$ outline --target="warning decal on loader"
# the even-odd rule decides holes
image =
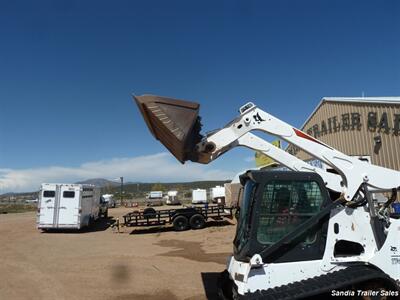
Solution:
[[[315,142],[324,146],[330,149],[334,149],[316,139],[309,135],[295,128],[292,129],[295,131],[296,135],[305,139]]]

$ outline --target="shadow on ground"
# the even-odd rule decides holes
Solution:
[[[165,253],[159,254],[160,256],[184,258],[190,260],[198,262],[212,262],[220,264],[225,265],[227,257],[232,253],[221,252],[215,253],[211,252],[207,252],[203,250],[201,242],[188,241],[180,240],[169,239],[167,240],[161,240],[154,244],[163,247],[171,248],[171,250]]]
[[[174,231],[173,226],[168,224],[168,225],[161,226],[163,225],[158,226],[148,227],[137,227],[130,232],[130,234],[150,234],[168,232]],[[219,221],[215,221],[214,220],[206,222],[206,228],[212,227],[216,227],[233,226],[234,224],[226,220]]]
[[[231,226],[235,225],[235,224],[227,220],[218,221],[212,220],[213,221],[208,221],[206,224],[207,229],[209,227],[218,227]]]
[[[202,280],[205,293],[207,299],[212,300],[216,300],[220,299],[218,295],[218,289],[217,284],[220,273],[218,272],[203,272],[205,273],[201,273]]]
[[[143,228],[138,227],[132,230],[129,234],[133,234],[131,235],[138,234],[150,234],[159,233],[175,231],[174,230],[172,226],[155,226],[153,227],[141,227]]]
[[[67,233],[74,234],[104,231],[106,230],[115,223],[115,220],[111,217],[107,217],[109,218],[100,218],[97,220],[91,225],[87,227],[85,227],[79,230],[67,229],[52,229],[42,230],[42,233]]]
[[[153,294],[149,294],[131,293],[115,296],[113,300],[159,300],[166,300],[164,299],[172,300],[176,300],[180,299],[170,290],[162,289],[160,290],[155,290]],[[202,283],[203,281],[204,292],[206,299],[211,300],[219,300],[221,299],[218,294],[217,284],[220,273],[218,272],[207,272],[205,273],[201,273]],[[200,300],[204,299],[204,296],[200,295],[194,295],[183,300]]]

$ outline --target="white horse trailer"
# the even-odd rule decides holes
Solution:
[[[82,227],[89,226],[93,221],[98,219],[99,215],[100,197],[100,189],[95,187],[94,185],[78,184],[55,184],[43,183],[39,193],[39,197],[37,217],[37,229],[81,229]]]
[[[105,202],[106,202],[108,207],[116,208],[116,204],[113,194],[103,194],[102,197]]]
[[[204,189],[197,189],[192,191],[192,204],[203,204],[207,203],[207,191]]]
[[[223,186],[217,186],[212,188],[211,189],[210,194],[212,202],[214,203],[223,204],[225,203],[225,187]]]
[[[169,205],[176,205],[180,204],[180,201],[178,197],[178,191],[168,191],[167,195],[166,204]]]

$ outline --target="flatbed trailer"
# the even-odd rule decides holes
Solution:
[[[174,230],[181,231],[191,228],[192,229],[199,229],[204,228],[208,219],[218,220],[222,220],[225,218],[232,219],[233,213],[232,215],[233,208],[219,205],[203,205],[201,206],[195,206],[172,209],[155,210],[154,208],[147,208],[142,211],[137,210],[129,213],[123,216],[125,226],[133,227],[148,226],[161,226],[169,224],[173,225]]]

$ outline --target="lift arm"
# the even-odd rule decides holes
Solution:
[[[327,188],[337,192],[342,192],[341,178],[338,174],[329,173],[322,169],[311,165],[281,149],[271,144],[259,137],[251,133],[247,133],[237,139],[237,140],[234,144],[238,146],[243,146],[254,150],[259,151],[273,159],[293,171],[314,172],[318,173],[322,178]]]
[[[199,154],[199,162],[204,163],[208,163],[216,158],[236,145],[238,140],[246,134],[254,130],[258,130],[278,137],[302,149],[309,154],[325,163],[335,169],[342,176],[342,191],[346,200],[351,201],[364,182],[371,190],[380,191],[389,191],[400,186],[400,172],[371,164],[349,156],[331,147],[260,109],[252,103],[248,103],[240,108],[240,115],[223,128],[203,138],[201,142],[197,144],[196,150]]]

